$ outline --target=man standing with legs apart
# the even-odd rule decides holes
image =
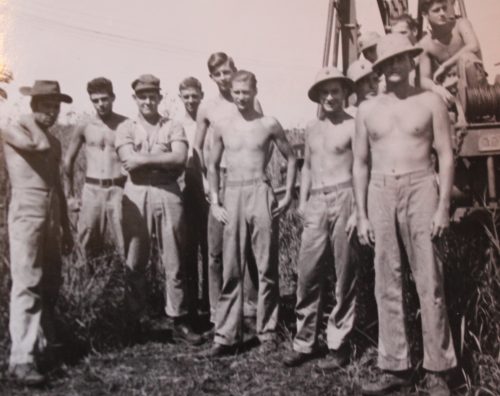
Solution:
[[[111,81],[105,78],[101,77],[92,80],[87,85],[87,91],[96,111],[96,115],[88,122],[76,128],[64,160],[64,168],[69,186],[69,196],[74,199],[74,164],[81,146],[85,143],[86,167],[86,175],[82,193],[82,200],[78,224],[78,240],[84,256],[86,260],[96,256],[102,248],[108,230],[110,231],[116,249],[120,255],[124,255],[124,248],[122,224],[122,193],[126,178],[122,173],[122,166],[117,156],[115,148],[115,133],[120,124],[127,118],[113,112],[113,104],[115,97]]]
[[[362,244],[375,246],[375,291],[379,320],[379,350],[378,365],[384,372],[376,383],[363,383],[363,394],[382,395],[408,383],[407,371],[411,368],[410,350],[406,336],[403,300],[403,282],[400,241],[404,247],[415,282],[420,304],[424,352],[423,367],[427,370],[426,383],[429,395],[450,395],[443,373],[457,365],[446,308],[443,273],[443,265],[435,251],[434,242],[440,238],[449,224],[450,193],[453,179],[453,161],[447,109],[441,98],[433,92],[420,90],[409,85],[409,75],[414,66],[413,58],[422,51],[412,46],[409,40],[401,34],[390,34],[381,39],[377,47],[378,59],[373,68],[385,74],[387,92],[361,104],[356,120],[353,170],[358,218],[358,236]],[[431,155],[433,143],[439,160],[439,186],[432,166]]]
[[[297,317],[297,332],[293,342],[293,351],[282,360],[284,365],[290,367],[300,365],[314,356],[322,313],[321,297],[325,279],[324,262],[323,258],[328,245],[333,252],[337,280],[335,290],[336,305],[330,315],[327,328],[327,340],[330,353],[326,359],[318,364],[321,369],[332,369],[342,367],[348,362],[349,354],[347,338],[354,325],[355,291],[356,270],[351,255],[350,238],[355,226],[354,198],[352,187],[352,143],[355,128],[354,119],[343,110],[345,99],[352,92],[353,83],[334,67],[325,67],[319,72],[313,85],[309,91],[309,98],[321,106],[323,117],[313,122],[306,130],[305,153],[298,212],[303,219],[304,227],[298,261],[298,279],[296,313]]]
[[[243,305],[245,268],[247,263],[245,256],[248,241],[250,241],[258,269],[259,281],[257,308],[257,335],[266,348],[273,346],[278,317],[279,288],[277,232],[272,231],[278,215],[285,210],[291,201],[296,169],[296,158],[281,126],[275,118],[264,116],[254,108],[254,100],[257,93],[256,79],[253,73],[241,70],[232,76],[231,93],[238,112],[234,115],[218,122],[214,131],[214,138],[209,165],[209,176],[212,211],[215,218],[224,224],[223,255],[223,285],[215,314],[215,334],[214,345],[207,355],[213,357],[233,353],[242,340]],[[285,198],[276,203],[273,191],[265,175],[265,169],[269,147],[273,141],[288,162]],[[226,155],[227,177],[223,207],[219,200],[219,177],[220,165],[223,149]]]
[[[115,144],[119,157],[129,174],[124,189],[123,209],[126,261],[129,271],[129,305],[134,315],[140,318],[141,312],[145,304],[146,285],[144,275],[151,251],[152,243],[156,243],[161,261],[165,269],[166,314],[174,319],[176,335],[194,344],[201,342],[201,338],[191,330],[188,320],[188,314],[186,294],[186,276],[183,266],[183,253],[182,244],[184,240],[182,195],[177,180],[184,169],[187,156],[187,140],[181,125],[161,116],[157,109],[162,98],[159,79],[150,74],[141,76],[132,83],[134,96],[139,112],[137,119],[124,121],[118,129]]]
[[[32,96],[31,103],[33,114],[23,118],[23,127],[17,125],[2,131],[7,168],[12,188],[12,194],[9,206],[8,222],[10,253],[10,264],[12,280],[9,326],[12,343],[9,365],[9,372],[13,379],[25,385],[40,385],[46,378],[39,372],[38,360],[50,345],[54,335],[53,312],[61,282],[61,251],[68,254],[72,247],[72,242],[65,198],[61,186],[59,171],[61,159],[61,144],[48,130],[56,123],[60,110],[60,102],[71,103],[72,98],[60,92],[59,84],[55,81],[36,81],[33,87],[21,87],[21,94]]]

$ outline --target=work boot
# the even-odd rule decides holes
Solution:
[[[181,339],[192,345],[196,346],[200,345],[205,341],[203,337],[193,331],[191,327],[185,319],[180,319],[176,318],[174,321],[174,325],[173,329],[174,337]]]
[[[350,349],[347,344],[343,344],[339,349],[335,350],[331,349],[325,358],[318,363],[317,367],[322,370],[336,370],[345,366],[349,361]]]
[[[23,364],[17,364],[9,367],[8,374],[11,379],[15,382],[21,385],[32,387],[39,386],[46,382],[46,377],[38,371],[37,366],[33,363],[27,363]]]
[[[292,350],[283,358],[282,362],[285,367],[297,367],[312,359],[313,359],[314,355],[313,353],[303,353]]]
[[[441,374],[435,373],[427,372],[424,379],[425,383],[425,388],[430,395],[435,396],[450,396],[450,391],[446,381]]]
[[[237,350],[235,346],[229,346],[221,344],[214,342],[211,348],[198,354],[199,357],[212,358],[217,358],[236,354],[236,350]]]
[[[392,372],[384,371],[380,376],[376,382],[369,382],[362,384],[362,394],[367,395],[386,395],[388,392],[400,389],[401,388],[410,384],[405,374],[398,372]]]

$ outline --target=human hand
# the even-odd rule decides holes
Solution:
[[[444,65],[440,65],[433,75],[433,81],[437,84],[441,84],[444,79],[446,71],[447,73],[447,69]]]
[[[213,217],[220,222],[225,225],[228,223],[229,217],[227,212],[224,207],[218,204],[212,204],[211,208]]]
[[[435,85],[432,90],[441,97],[444,102],[446,103],[447,107],[449,107],[454,103],[455,99],[454,97],[447,89],[440,85]]]
[[[136,154],[131,154],[130,157],[123,161],[123,166],[125,170],[130,171],[137,169],[143,165],[142,157]]]
[[[305,217],[305,203],[299,203],[298,208],[297,206],[296,212],[300,219],[303,221]]]
[[[70,197],[67,201],[68,209],[71,212],[77,212],[80,210],[81,204],[81,200],[78,198],[74,197]]]
[[[367,217],[358,219],[357,225],[357,232],[358,238],[361,244],[367,246],[373,246],[375,243],[375,237],[372,225]]]
[[[448,210],[438,207],[432,219],[431,227],[431,237],[432,239],[441,237],[446,229],[449,227],[449,214]]]

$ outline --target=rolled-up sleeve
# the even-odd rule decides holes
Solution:
[[[117,129],[115,139],[115,149],[117,150],[122,146],[130,144],[134,145],[134,124],[132,120],[127,120],[122,122]]]
[[[160,130],[158,142],[162,147],[163,151],[171,151],[171,142],[183,142],[186,144],[186,148],[189,145],[185,131],[181,123],[171,120],[162,126],[161,130]]]

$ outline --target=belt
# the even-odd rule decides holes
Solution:
[[[402,174],[392,175],[379,173],[375,172],[371,172],[370,179],[374,181],[382,182],[385,184],[393,183],[406,184],[404,183],[411,184],[420,180],[428,176],[435,175],[435,171],[430,168],[427,169],[414,171]]]
[[[352,180],[348,180],[340,183],[328,186],[317,188],[312,188],[310,192],[310,196],[321,194],[327,194],[349,188],[352,188]]]
[[[106,179],[101,179],[89,177],[85,177],[85,183],[94,185],[98,185],[102,187],[107,187],[116,186],[123,187],[125,184],[126,180],[126,176],[120,176],[122,177]]]
[[[250,186],[259,183],[269,183],[268,179],[264,177],[260,177],[251,179],[243,180],[226,180],[226,185],[225,183],[226,188]]]

